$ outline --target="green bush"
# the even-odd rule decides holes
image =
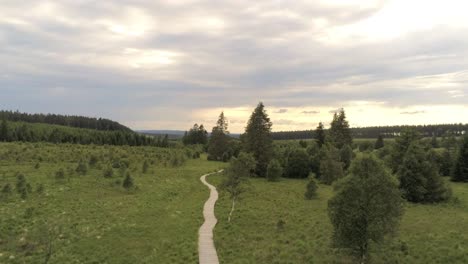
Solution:
[[[281,165],[278,160],[274,159],[272,160],[271,160],[267,168],[267,174],[266,176],[268,181],[277,181],[281,177],[283,173],[283,169]]]

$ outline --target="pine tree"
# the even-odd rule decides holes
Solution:
[[[329,132],[330,140],[334,145],[336,148],[340,149],[345,145],[352,145],[352,140],[351,129],[350,129],[348,121],[347,122],[346,117],[344,109],[340,109],[340,111],[339,112],[334,114],[333,121],[331,122],[331,126]]]
[[[340,247],[353,249],[360,258],[362,263],[365,263],[369,250],[369,242],[379,243],[389,234],[394,233],[398,227],[403,211],[403,203],[397,182],[385,168],[381,161],[371,155],[364,155],[359,157],[352,163],[349,176],[339,181],[336,187],[337,193],[328,203],[328,211],[330,219],[334,229],[333,236],[333,241],[336,246]]]
[[[267,167],[273,155],[273,142],[272,138],[271,131],[272,124],[265,110],[262,102],[260,102],[252,114],[249,120],[247,125],[244,139],[245,139],[245,148],[247,152],[252,153],[256,161],[256,167],[255,171],[257,175],[261,177],[266,177]]]
[[[0,129],[0,141],[9,141],[8,132],[8,125],[6,119],[3,119],[2,122]]]
[[[161,147],[165,148],[169,147],[169,143],[168,134],[165,134],[165,135],[162,141],[161,142]]]
[[[380,149],[384,147],[384,141],[382,135],[379,135],[375,143],[374,148],[376,150]]]
[[[221,160],[226,161],[230,158],[224,154],[228,155],[227,150],[228,152],[228,147],[229,139],[228,134],[229,134],[227,121],[222,111],[218,119],[217,124],[212,130],[211,136],[209,141],[208,150],[208,160]]]
[[[453,172],[452,173],[452,181],[459,182],[468,182],[468,135],[464,137],[464,138],[461,145]]]
[[[317,196],[317,192],[318,186],[314,178],[312,176],[306,186],[306,191],[304,195],[305,199],[310,200],[313,198],[314,198]]]
[[[126,175],[122,185],[124,189],[125,188],[128,191],[130,189],[134,186],[133,180],[129,172],[126,172]]]
[[[322,122],[320,122],[316,129],[315,134],[315,138],[317,143],[320,149],[325,143],[326,138],[325,133],[324,126]]]
[[[400,188],[403,192],[403,196],[410,202],[438,202],[446,200],[449,198],[451,191],[444,183],[442,178],[439,174],[436,166],[429,158],[427,154],[418,141],[414,141],[410,146],[405,154],[401,165],[398,171],[398,175],[400,179]]]
[[[352,149],[349,145],[344,145],[340,151],[340,159],[344,164],[344,168],[346,171],[349,167],[354,156],[354,153]]]

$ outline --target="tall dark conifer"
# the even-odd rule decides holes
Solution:
[[[224,115],[224,112],[221,112],[218,119],[217,124],[212,130],[211,136],[209,141],[208,150],[208,159],[213,160],[223,160],[223,155],[230,155],[227,153],[229,140],[228,134],[229,134],[227,121]],[[229,159],[229,157],[226,158]]]
[[[336,148],[340,149],[345,145],[352,145],[352,140],[351,129],[350,129],[348,121],[347,122],[346,117],[344,109],[340,109],[340,111],[334,114],[333,121],[331,122],[330,133],[329,132],[330,139],[333,144]]]
[[[325,144],[325,135],[324,126],[322,122],[320,122],[316,129],[315,133],[315,137],[317,144],[320,148]]]
[[[247,125],[244,139],[245,148],[247,152],[252,153],[256,161],[256,167],[255,171],[258,176],[265,177],[267,171],[267,167],[273,155],[273,142],[271,132],[272,123],[265,110],[262,102],[260,102],[252,114],[249,120]]]
[[[468,182],[468,135],[466,136],[465,136],[462,142],[456,162],[455,167],[452,174],[452,179],[453,181],[462,182]]]

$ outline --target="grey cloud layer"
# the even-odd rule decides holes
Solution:
[[[188,1],[122,1],[113,2],[57,1],[52,5],[45,1],[23,3],[5,0],[0,8],[0,62],[5,68],[0,75],[1,105],[6,108],[35,112],[62,112],[92,115],[104,115],[125,122],[132,120],[168,122],[168,115],[157,115],[157,111],[170,110],[172,121],[187,122],[183,111],[204,107],[233,107],[241,105],[254,105],[261,99],[269,106],[281,108],[277,113],[287,113],[286,107],[340,106],[347,101],[374,101],[393,106],[410,106],[416,104],[465,104],[468,91],[468,41],[465,28],[440,27],[422,32],[415,32],[393,40],[365,43],[358,41],[339,44],[327,44],[320,41],[327,29],[352,24],[366,19],[385,7],[385,0],[367,7],[351,6],[333,6],[305,1]],[[146,53],[154,49],[177,53],[174,64],[151,68],[130,68],[131,56],[126,53],[129,48]],[[113,25],[117,31],[132,31],[125,37],[108,30]],[[304,114],[315,114],[304,109]],[[327,22],[324,27],[319,21]]]

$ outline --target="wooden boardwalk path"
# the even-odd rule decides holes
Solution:
[[[199,264],[219,264],[219,262],[216,250],[213,239],[213,230],[217,222],[214,212],[214,207],[216,202],[218,198],[218,193],[215,187],[206,181],[206,177],[216,173],[209,173],[211,174],[202,175],[200,179],[204,185],[208,186],[210,190],[210,194],[209,198],[205,203],[203,213],[205,221],[200,228],[199,233],[198,247],[199,255]]]

